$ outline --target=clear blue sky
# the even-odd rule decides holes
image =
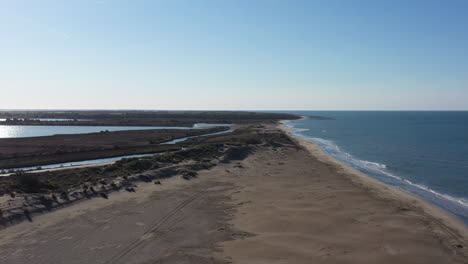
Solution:
[[[0,89],[2,97],[0,109],[44,108],[63,109],[195,109],[292,110],[297,109],[348,110],[468,110],[468,1],[388,0],[297,1],[275,0],[186,0],[120,1],[97,0],[57,1],[5,1],[0,1]]]

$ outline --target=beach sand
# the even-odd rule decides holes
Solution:
[[[188,181],[179,176],[162,181],[162,185],[140,184],[136,193],[121,192],[110,194],[109,199],[93,199],[35,217],[32,223],[24,222],[0,231],[0,263],[212,263],[442,263],[467,263],[467,228],[461,221],[434,207],[412,196],[385,185],[357,172],[325,155],[317,146],[306,141],[296,140],[299,145],[286,141],[275,147],[269,146],[258,147],[246,160],[221,163],[210,170],[200,171],[198,178]],[[277,127],[269,126],[264,133],[277,131]]]
[[[232,221],[234,227],[257,235],[243,240],[237,240],[224,243],[224,254],[232,257],[233,263],[467,263],[467,228],[461,221],[415,197],[390,187],[356,171],[328,156],[316,145],[305,140],[292,139],[304,149],[281,148],[276,151],[262,151],[245,162],[246,170],[236,181],[243,191],[233,195],[235,203],[243,204],[237,211]]]

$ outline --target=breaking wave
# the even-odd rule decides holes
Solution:
[[[350,165],[355,168],[379,179],[386,183],[398,186],[415,193],[425,192],[427,196],[435,196],[436,198],[451,202],[468,209],[468,200],[465,198],[454,197],[447,194],[441,193],[421,184],[415,183],[409,180],[394,174],[393,174],[387,170],[387,165],[381,163],[359,159],[348,153],[340,149],[340,147],[332,141],[326,139],[314,137],[309,137],[299,133],[309,129],[302,129],[296,128],[290,123],[285,123],[292,132],[290,133],[295,137],[311,141],[317,144],[328,154],[333,157]]]

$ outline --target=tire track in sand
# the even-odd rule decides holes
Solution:
[[[151,233],[158,231],[170,218],[175,215],[192,202],[202,195],[210,190],[214,186],[210,186],[201,191],[187,199],[173,209],[163,217],[154,221],[148,229],[136,239],[119,252],[103,263],[106,264],[112,263],[116,263],[124,257],[140,246],[145,240],[145,236]]]

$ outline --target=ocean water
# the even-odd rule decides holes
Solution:
[[[296,111],[288,112],[305,116],[318,116],[330,118],[325,120],[313,119],[305,119],[285,122],[294,130],[293,135],[316,142],[328,154],[381,181],[414,194],[452,213],[468,224],[468,111],[453,112],[409,111]]]

